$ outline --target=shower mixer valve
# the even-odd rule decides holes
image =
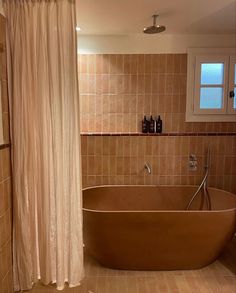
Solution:
[[[190,153],[188,162],[189,170],[192,171],[196,171],[197,169],[197,158],[195,154],[191,154]]]

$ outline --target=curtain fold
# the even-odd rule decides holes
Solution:
[[[13,192],[13,258],[14,280],[15,290],[27,290],[39,279],[46,284],[54,281],[59,289],[63,289],[65,281],[71,286],[78,285],[83,276],[82,206],[81,193],[81,171],[79,117],[79,95],[78,88],[75,4],[74,0],[5,0],[4,4],[7,20],[8,42],[8,62],[12,152]]]

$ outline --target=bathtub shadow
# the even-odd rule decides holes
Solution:
[[[230,243],[229,243],[221,254],[218,259],[218,261],[235,275],[236,275],[236,236],[234,236],[234,237]]]

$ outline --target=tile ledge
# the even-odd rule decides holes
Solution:
[[[117,133],[103,133],[93,132],[95,133],[89,132],[81,132],[80,135],[83,136],[236,136],[236,132],[192,132],[176,133],[172,132],[166,133]]]

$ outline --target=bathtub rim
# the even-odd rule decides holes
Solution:
[[[236,205],[234,208],[219,210],[122,210],[100,210],[90,209],[82,207],[82,211],[86,211],[96,213],[215,213],[230,212],[235,211],[236,213]],[[199,186],[195,185],[126,185],[122,184],[124,185],[99,185],[83,188],[82,187],[82,192],[87,190],[99,188],[104,187],[197,187]],[[213,190],[222,191],[236,198],[236,194],[234,194],[234,193],[213,187],[208,187],[208,188]],[[83,197],[82,195],[82,199],[83,201]]]

